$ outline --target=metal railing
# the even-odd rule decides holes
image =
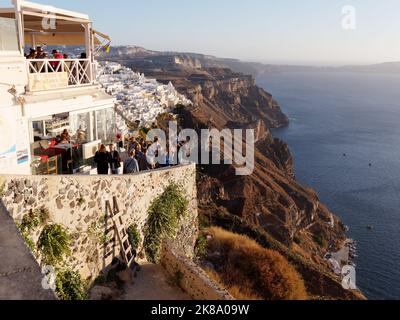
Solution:
[[[29,82],[28,91],[39,91],[51,89],[57,89],[69,87],[73,87],[93,84],[95,80],[94,71],[94,67],[89,59],[32,59],[27,61],[27,66]]]

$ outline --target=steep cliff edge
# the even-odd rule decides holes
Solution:
[[[304,278],[308,290],[312,296],[317,297],[341,299],[354,299],[363,298],[359,291],[345,291],[340,284],[340,279],[332,274],[327,263],[323,258],[328,248],[328,243],[332,247],[339,247],[345,239],[344,225],[320,202],[316,192],[299,184],[294,178],[293,160],[287,145],[272,136],[270,129],[288,125],[288,120],[270,94],[256,86],[253,77],[237,73],[225,68],[200,68],[192,61],[186,63],[180,57],[179,64],[171,69],[168,65],[152,67],[141,60],[129,59],[117,60],[138,71],[145,72],[147,77],[153,77],[162,82],[172,82],[179,92],[184,94],[193,101],[193,106],[180,111],[183,122],[183,127],[200,129],[205,128],[254,128],[256,134],[255,161],[256,165],[253,174],[249,176],[236,176],[234,167],[229,165],[211,166],[199,166],[198,191],[199,210],[205,224],[216,224],[236,232],[248,234],[266,247],[273,247],[289,259]]]

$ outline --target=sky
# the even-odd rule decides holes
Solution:
[[[113,45],[138,45],[151,50],[193,52],[213,55],[221,57],[268,63],[277,63],[319,65],[365,64],[392,61],[400,61],[400,0],[196,0],[115,0],[111,1],[99,0],[34,0],[34,1],[88,14],[94,22],[95,28],[112,36]],[[352,6],[355,10],[343,14],[343,6]],[[9,6],[10,0],[0,0],[0,6]],[[342,24],[346,17],[347,25],[356,29],[344,29]]]

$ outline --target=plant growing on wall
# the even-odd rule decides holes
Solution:
[[[113,236],[109,235],[105,235],[105,229],[107,221],[107,218],[105,214],[98,219],[95,221],[91,223],[87,230],[87,233],[90,239],[94,242],[104,245],[111,241]]]
[[[36,230],[39,226],[43,226],[49,221],[50,215],[48,209],[44,207],[32,211],[23,216],[21,223],[17,225],[19,230],[27,245],[34,253],[36,250],[36,246],[34,242],[31,237],[32,236],[32,232]]]
[[[188,205],[188,201],[184,196],[180,187],[175,184],[171,184],[160,197],[156,198],[152,203],[148,211],[148,219],[145,228],[144,246],[147,258],[151,262],[156,263],[159,261],[160,247],[163,240],[176,237],[180,219],[187,211]]]
[[[51,265],[55,265],[63,260],[64,255],[70,254],[70,250],[69,246],[70,242],[70,238],[68,233],[62,226],[57,224],[53,224],[45,227],[40,235],[37,246],[43,258],[43,262]]]
[[[22,220],[18,227],[22,234],[23,233],[29,233],[38,227],[39,227],[40,223],[40,220],[38,216],[33,213],[32,211],[27,214],[23,216]]]
[[[133,250],[137,251],[140,245],[141,241],[141,236],[136,226],[137,225],[131,225],[127,230],[128,235],[129,239],[129,242]]]
[[[80,276],[80,274],[71,270],[67,270],[58,273],[56,277],[56,292],[59,299],[64,300],[87,300],[88,298],[87,290],[87,286]]]
[[[50,218],[50,214],[48,209],[44,207],[35,210],[31,210],[28,214],[24,215],[24,216],[19,226],[19,229],[23,232],[30,232],[34,230],[40,226],[43,226],[47,224]]]
[[[195,252],[197,258],[201,259],[206,255],[207,251],[207,239],[204,235],[200,235],[196,241]]]
[[[34,242],[31,238],[30,235],[25,232],[21,232],[21,234],[26,244],[30,250],[31,250],[34,254],[36,250],[36,246]]]

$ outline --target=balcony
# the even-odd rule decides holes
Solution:
[[[28,80],[25,90],[29,93],[51,90],[88,86],[95,84],[95,55],[103,48],[109,48],[111,40],[108,36],[94,29],[93,24],[88,15],[71,11],[21,0],[12,0],[13,8],[0,8],[0,18],[7,31],[1,34],[0,53],[11,51],[23,55],[36,50],[40,47],[49,53],[52,48],[62,47],[66,54],[70,48],[81,47],[85,59],[52,59],[58,56],[48,56],[29,57],[26,62],[27,66]],[[76,56],[69,53],[71,58]]]
[[[71,87],[75,87],[95,84],[95,69],[94,64],[88,59],[33,59],[31,60],[27,60],[28,80],[27,92],[35,92],[47,90],[63,89]]]

